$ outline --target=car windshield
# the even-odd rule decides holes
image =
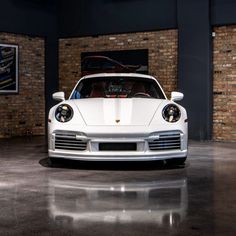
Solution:
[[[92,98],[130,98],[137,97],[148,98],[165,99],[164,95],[158,84],[154,80],[150,79],[135,77],[98,77],[94,78],[88,78],[81,81],[77,86],[71,96],[71,99]]]

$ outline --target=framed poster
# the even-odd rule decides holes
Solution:
[[[81,72],[82,76],[98,73],[135,73],[148,74],[148,49],[140,49],[138,50],[130,50],[112,51],[90,52],[81,52]]]
[[[18,46],[16,45],[4,44],[0,44],[0,94],[5,94],[18,93],[18,83],[19,85],[18,76]]]

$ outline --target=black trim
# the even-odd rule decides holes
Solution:
[[[137,143],[99,143],[99,151],[137,151]]]

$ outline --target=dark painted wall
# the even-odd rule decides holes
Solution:
[[[219,25],[236,24],[236,0],[211,0],[211,21],[212,25]]]
[[[179,29],[178,33],[179,39],[178,64],[178,89],[184,93],[185,97],[182,103],[187,109],[189,121],[189,137],[193,139],[200,139],[202,140],[211,139],[212,129],[212,71],[212,41],[210,20],[210,5],[208,0],[178,0],[178,21]]]
[[[56,22],[56,6],[53,0],[20,0],[1,0],[0,30],[3,31],[26,34],[33,35],[43,36],[47,36],[54,33],[55,26]]]
[[[46,42],[45,46],[46,60],[45,77],[46,75],[45,84],[46,106],[47,108],[52,105],[51,92],[57,90],[58,84],[58,75],[57,54],[58,49],[57,44],[57,9],[56,0],[1,0],[0,28],[0,32],[5,32],[35,36],[45,37]]]
[[[64,37],[106,34],[127,32],[144,31],[173,28],[177,28],[177,19],[178,17],[177,4],[179,0],[89,0],[91,1],[83,0],[58,0],[59,33],[60,37]],[[207,0],[210,5],[210,17],[209,15],[210,24],[215,25],[236,24],[236,0]],[[190,7],[195,1],[190,4],[188,0],[184,1]]]
[[[120,32],[125,32],[146,31],[160,29],[173,28],[177,28],[176,0],[89,0],[66,0],[68,1],[61,0],[59,8],[60,9],[59,16],[59,27],[60,37],[77,36],[109,34]]]

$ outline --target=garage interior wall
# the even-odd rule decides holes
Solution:
[[[136,32],[162,31],[168,29],[174,29],[178,28],[178,41],[177,84],[177,89],[185,94],[185,98],[181,104],[185,106],[189,113],[189,125],[190,123],[189,135],[191,139],[202,140],[208,140],[212,138],[212,104],[211,69],[211,59],[212,55],[211,48],[211,29],[209,20],[210,16],[210,0],[163,0],[157,1],[153,0],[141,1],[115,1],[109,0],[107,1],[101,0],[89,2],[84,0],[78,1],[72,1],[68,5],[66,1],[61,0],[59,8],[59,38],[76,38],[86,36],[95,36]],[[200,103],[193,95],[197,90],[201,90]],[[81,9],[77,13],[76,9]],[[202,63],[195,63],[197,61]]]
[[[19,79],[19,94],[1,95],[0,98],[0,112],[1,116],[0,123],[0,137],[22,136],[27,135],[44,135],[45,131],[45,92],[44,88],[45,84],[45,43],[43,38],[18,35],[6,33],[0,33],[0,42],[2,43],[18,45],[19,61],[19,69],[18,73]]]
[[[236,141],[236,24],[231,26],[215,27],[214,29],[215,35],[214,40],[213,61],[214,65],[213,84],[214,102],[213,125],[213,136],[215,140]]]
[[[144,32],[178,28],[178,34],[177,89],[185,94],[185,98],[182,103],[187,109],[189,116],[189,135],[190,139],[203,140],[228,140],[235,141],[235,137],[228,135],[228,139],[222,132],[216,134],[216,126],[215,117],[222,112],[213,109],[213,104],[216,100],[213,88],[213,56],[212,27],[218,25],[226,25],[236,23],[236,2],[231,0],[170,0],[156,1],[152,0],[144,1],[107,1],[101,0],[89,2],[84,0],[78,1],[72,1],[67,5],[67,1],[61,0],[59,6],[59,38],[76,38],[86,36],[97,36],[110,34],[142,31]],[[230,109],[228,112],[229,116],[234,117]],[[60,67],[60,75],[64,73]],[[235,126],[230,128],[235,132]],[[60,54],[62,53],[62,49],[60,45]],[[77,65],[79,60],[76,60]]]
[[[83,0],[58,0],[42,0],[1,0],[2,11],[0,17],[0,33],[10,33],[21,36],[45,38],[45,44],[45,120],[50,107],[54,104],[51,97],[52,93],[58,90],[59,86],[58,71],[58,43],[60,38],[60,45],[63,40],[75,38],[76,44],[83,38],[93,36],[110,35],[129,34],[139,32],[155,32],[178,29],[177,72],[177,89],[187,94],[183,103],[189,112],[190,132],[190,138],[201,140],[207,140],[212,138],[219,140],[229,140],[223,133],[226,127],[235,131],[235,127],[224,119],[219,118],[221,112],[217,108],[217,99],[223,98],[215,88],[215,84],[221,75],[213,70],[213,49],[212,40],[216,42],[217,38],[213,40],[211,35],[213,27],[236,24],[236,1],[228,0],[148,0],[144,1],[136,0],[124,0],[120,1],[106,0],[93,0],[89,1]],[[194,89],[201,95],[201,102],[197,102],[197,98],[191,94]],[[222,76],[232,73],[233,66],[222,72]],[[229,117],[233,117],[234,111],[228,109]],[[235,141],[235,136],[230,134],[230,140]],[[227,42],[226,36],[220,40]],[[5,97],[1,95],[0,99],[5,101]],[[189,60],[189,55],[196,60]],[[28,133],[26,128],[23,133]],[[90,51],[89,47],[84,51]],[[72,78],[78,78],[78,74]],[[214,84],[214,92],[211,85]],[[214,101],[214,111],[212,105]],[[230,99],[234,98],[233,94]]]
[[[68,38],[64,39],[60,39],[59,48],[59,79],[60,90],[65,91],[67,98],[81,75],[81,52],[87,52],[112,51],[127,50],[148,49],[148,60],[149,74],[157,78],[162,85],[168,96],[170,96],[171,91],[176,90],[177,86],[177,37],[178,39],[177,30],[164,30],[160,31],[154,32],[137,33],[123,34],[94,37]]]
[[[57,1],[53,0],[1,0],[0,29],[0,43],[11,43],[19,45],[19,94],[15,95],[0,95],[0,110],[1,114],[0,125],[0,137],[6,137],[24,135],[40,135],[45,134],[45,119],[49,108],[53,103],[50,95],[58,89],[57,62]]]

